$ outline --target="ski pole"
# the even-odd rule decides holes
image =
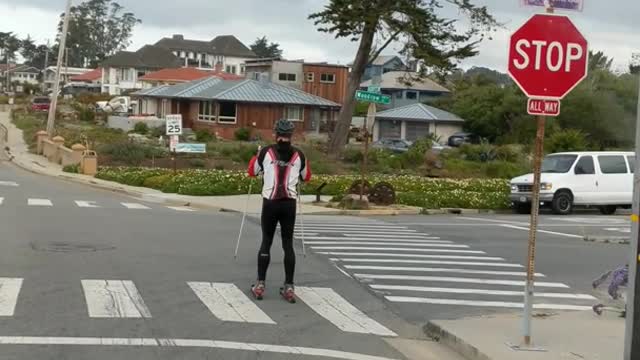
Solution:
[[[304,235],[304,217],[302,204],[301,197],[302,188],[301,184],[299,184],[298,189],[298,199],[299,213],[301,225],[301,235],[302,245],[303,255],[306,259],[305,233]]]
[[[252,189],[253,181],[251,181],[249,187],[245,208],[242,219],[236,246],[234,255],[234,259],[237,260],[240,243],[242,235],[246,217],[248,210]]]

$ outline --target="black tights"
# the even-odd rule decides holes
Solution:
[[[296,259],[293,244],[293,236],[296,217],[296,202],[294,199],[274,200],[268,200],[264,199],[261,219],[262,231],[262,242],[258,257],[258,280],[262,281],[266,281],[266,275],[270,262],[270,251],[273,241],[278,222],[281,228],[282,245],[284,252],[285,284],[293,284]]]

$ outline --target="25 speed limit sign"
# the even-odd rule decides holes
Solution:
[[[182,115],[178,114],[176,115],[167,115],[166,118],[166,135],[182,135],[183,133],[182,122]]]

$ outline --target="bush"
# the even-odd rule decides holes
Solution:
[[[251,136],[251,133],[250,129],[246,128],[240,128],[236,130],[234,134],[236,140],[241,141],[249,141]]]
[[[423,163],[426,153],[432,148],[433,142],[433,137],[425,137],[425,138],[417,140],[409,149],[403,156],[403,160],[408,164],[419,164]]]
[[[162,175],[167,175],[171,173],[171,170],[165,169],[132,168],[114,167],[100,167],[95,177],[101,179],[120,183],[133,186],[143,186],[146,179]]]
[[[196,140],[197,142],[202,143],[207,143],[212,141],[215,140],[215,136],[208,131],[206,130],[198,130],[195,132]]]
[[[94,122],[96,119],[96,114],[95,110],[89,107],[82,106],[78,111],[77,114],[78,114],[78,118],[80,121],[89,122]]]
[[[137,122],[134,126],[133,132],[138,134],[145,135],[149,133],[149,127],[147,123],[143,122]]]
[[[146,178],[143,182],[143,186],[146,187],[158,190],[162,190],[164,188],[172,181],[173,177],[172,175],[166,174],[164,175],[159,175]]]
[[[106,144],[99,147],[97,152],[100,154],[110,155],[114,161],[120,161],[132,165],[140,165],[145,159],[155,157],[161,157],[166,155],[166,150],[162,148],[159,148],[147,145],[129,142],[122,143]]]
[[[406,205],[420,207],[424,209],[455,208],[472,209],[506,209],[510,207],[509,191],[499,192],[483,192],[459,190],[451,190],[449,191],[415,193],[399,193],[397,196],[397,202]]]
[[[0,104],[5,105],[3,104],[8,104],[9,102],[9,97],[7,96],[0,96]]]
[[[198,168],[204,168],[206,165],[205,161],[201,159],[191,159],[190,162],[191,167]]]
[[[161,136],[165,136],[166,134],[166,128],[165,126],[162,126],[158,127],[154,127],[150,129],[149,135],[154,138],[156,139],[160,137]]]
[[[76,165],[68,165],[63,167],[63,172],[72,173],[79,173],[79,164],[74,164]]]
[[[362,162],[364,158],[364,154],[362,153],[364,152],[359,149],[353,148],[347,148],[343,153],[343,157],[344,161],[349,163],[358,164]]]
[[[463,144],[459,149],[459,151],[465,161],[466,160],[481,162],[485,162],[493,160],[496,158],[495,146],[492,145],[486,142],[481,143],[483,144]]]
[[[584,151],[588,149],[588,143],[585,134],[579,130],[569,129],[557,131],[548,138],[545,145],[545,151],[553,153],[557,152],[578,151]]]

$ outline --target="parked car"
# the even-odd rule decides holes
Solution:
[[[39,96],[38,97],[34,97],[31,102],[31,109],[32,111],[41,112],[48,112],[50,108],[51,99],[49,97]]]
[[[464,144],[468,143],[469,144],[478,144],[481,142],[481,138],[477,135],[471,133],[465,132],[458,132],[449,137],[448,142],[449,147],[459,147]]]
[[[633,177],[635,162],[635,152],[567,152],[548,155],[544,160],[542,166],[540,202],[544,206],[550,206],[554,213],[560,215],[570,215],[576,206],[598,207],[601,213],[607,215],[615,213],[618,208],[630,208],[632,204],[633,182]],[[530,213],[531,206],[533,173],[511,179],[511,192],[510,199],[516,212],[521,213]]]
[[[431,150],[436,153],[439,153],[445,150],[450,149],[451,149],[451,147],[447,145],[443,145],[434,140],[432,144],[432,146]]]
[[[388,150],[393,152],[400,153],[407,152],[413,143],[406,140],[398,139],[382,139],[372,144],[372,148],[383,149]]]
[[[131,100],[131,98],[127,96],[121,96],[113,98],[109,101],[100,101],[96,103],[96,110],[98,111],[114,113],[129,113],[133,111],[137,105],[136,101]]]

